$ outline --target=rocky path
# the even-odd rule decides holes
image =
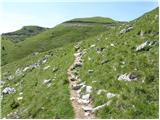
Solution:
[[[81,91],[84,87],[88,87],[83,83],[82,83],[80,78],[79,77],[77,73],[76,75],[76,69],[82,66],[83,62],[82,64],[82,60],[81,58],[83,54],[83,52],[80,52],[80,50],[79,45],[74,47],[76,48],[76,53],[74,54],[75,58],[74,63],[69,67],[67,72],[68,76],[68,78],[70,85],[70,99],[72,103],[73,108],[75,113],[75,119],[94,119],[95,117],[95,116],[92,111],[92,107],[90,98],[90,94],[87,93],[83,95],[80,93]]]

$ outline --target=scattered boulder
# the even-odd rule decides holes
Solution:
[[[49,66],[47,66],[42,69],[44,70],[46,70],[51,67]]]
[[[120,34],[124,34],[124,33],[128,32],[134,28],[131,26],[130,27],[122,29],[120,32]]]
[[[58,71],[58,67],[54,67],[52,70],[52,72],[54,72]]]
[[[93,108],[92,112],[94,112],[105,107],[106,106],[110,105],[112,101],[111,100],[106,103],[102,105],[98,106],[94,108]]]
[[[97,91],[97,95],[99,95],[103,92],[107,92],[105,91],[107,90],[101,89]]]
[[[115,47],[115,46],[112,42],[110,45],[111,47]]]
[[[137,77],[134,75],[130,73],[128,74],[127,73],[120,75],[118,78],[118,80],[123,81],[132,81],[137,80]]]
[[[33,55],[38,55],[40,53],[38,52],[33,52]]]
[[[93,44],[90,46],[92,48],[96,46],[97,45]]]
[[[93,73],[95,71],[93,70],[88,70],[88,73]]]
[[[51,79],[45,79],[43,82],[43,84],[48,84],[52,82]]]
[[[141,44],[142,45],[137,46],[136,51],[140,51],[145,49],[146,47],[147,49],[148,41],[145,42]]]
[[[19,101],[23,99],[23,97],[18,97],[17,100]]]
[[[19,68],[18,68],[15,73],[18,77],[19,76],[23,74],[21,69]]]
[[[84,94],[86,95],[82,95],[82,99],[85,100],[89,100],[90,96],[90,94]]]
[[[74,84],[73,86],[72,84],[72,89],[74,90],[78,90],[84,85],[78,84]]]
[[[127,30],[126,29],[122,29],[120,32],[120,34],[123,34],[127,32]]]
[[[20,92],[19,95],[23,95],[23,92]]]
[[[92,91],[92,87],[90,86],[86,86],[86,93],[91,93]]]
[[[13,77],[15,76],[11,75],[7,77],[7,80],[13,80],[15,78]]]
[[[15,93],[16,92],[15,88],[10,87],[6,87],[6,88],[2,90],[2,93],[3,95],[8,94]]]
[[[108,99],[112,98],[116,96],[118,96],[118,94],[111,93],[107,93],[106,95]]]
[[[73,74],[71,74],[69,79],[72,81],[75,81],[79,78]]]
[[[108,62],[108,60],[103,60],[99,63],[103,65],[104,64]]]
[[[25,67],[23,70],[23,72],[25,72],[31,68],[29,67]]]

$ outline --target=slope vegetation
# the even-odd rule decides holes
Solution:
[[[66,26],[62,24],[30,38],[29,38],[22,42],[15,44],[7,40],[2,42],[2,46],[5,46],[2,55],[8,54],[4,59],[7,64],[2,66],[2,76],[1,87],[3,93],[1,97],[2,101],[2,118],[75,118],[75,109],[83,109],[87,117],[87,112],[91,113],[93,112],[96,118],[135,119],[140,118],[142,119],[147,118],[152,119],[158,118],[159,84],[158,51],[159,45],[158,12],[159,14],[158,7],[152,11],[147,13],[133,21],[126,23],[116,23],[114,27],[101,25],[81,26]],[[71,88],[78,94],[77,98],[73,98],[78,102],[84,98],[94,107],[89,109],[82,100],[83,108],[73,108],[70,94]],[[77,59],[80,66],[73,68],[72,74],[67,75],[67,71],[74,62],[74,56],[77,56],[80,55]],[[75,76],[76,85],[70,87],[68,77]],[[80,44],[77,52],[74,47]],[[8,48],[8,51],[4,51]],[[87,99],[86,96],[90,96]],[[8,60],[10,55],[10,60]]]

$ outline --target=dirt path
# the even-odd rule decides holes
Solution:
[[[79,88],[75,89],[72,87],[79,84],[77,83],[81,80],[76,76],[75,77],[74,70],[74,69],[77,64],[78,68],[80,66],[82,65],[81,62],[81,56],[75,56],[75,59],[73,64],[69,67],[67,72],[68,76],[68,78],[70,85],[70,99],[72,103],[73,108],[75,113],[75,117],[73,118],[78,119],[94,119],[95,117],[95,115],[91,112],[93,111],[88,109],[84,110],[83,107],[87,107],[92,108],[91,102],[90,101],[87,105],[85,104],[84,106],[84,103],[81,103],[79,102],[80,98],[80,94],[78,92]],[[78,65],[79,63],[79,66]]]

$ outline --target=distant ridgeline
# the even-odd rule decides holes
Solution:
[[[12,32],[7,33],[3,33],[2,35],[2,39],[8,39],[14,42],[19,42],[24,40],[28,37],[30,37],[38,34],[48,29],[48,28],[41,27],[37,26],[25,26],[23,27],[22,28],[22,29]]]

